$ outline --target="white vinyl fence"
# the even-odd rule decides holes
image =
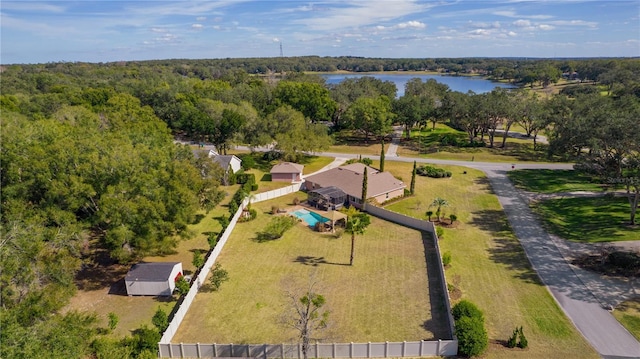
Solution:
[[[437,341],[387,342],[377,343],[320,343],[312,344],[309,349],[308,357],[313,358],[386,358],[440,356],[456,356],[458,345],[457,340],[439,340]],[[181,344],[159,344],[160,357],[165,358],[227,358],[236,357],[265,359],[269,358],[298,359],[303,357],[301,344],[262,344],[258,345],[244,344]]]

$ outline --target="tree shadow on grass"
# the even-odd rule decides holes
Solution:
[[[422,236],[427,272],[431,318],[425,321],[421,326],[426,330],[432,333],[435,339],[451,339],[453,335],[450,331],[449,313],[447,313],[445,299],[444,282],[443,284],[439,272],[439,265],[440,261],[435,247],[433,235],[427,232],[422,232]]]
[[[300,263],[304,265],[312,266],[316,267],[322,264],[332,265],[345,266],[349,266],[349,264],[347,263],[340,263],[330,262],[325,259],[325,257],[303,256],[298,256],[293,261],[293,262],[298,263]]]
[[[495,193],[488,178],[487,177],[483,175],[474,179],[474,183],[481,186],[479,192],[484,192],[488,193],[496,195],[495,194]]]

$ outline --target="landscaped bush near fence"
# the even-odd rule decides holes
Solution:
[[[265,241],[274,240],[282,237],[285,232],[291,228],[298,222],[298,218],[290,216],[277,216],[273,217],[265,229],[257,234],[257,241],[261,242]]]
[[[421,166],[416,169],[416,174],[433,178],[444,178],[451,177],[452,173],[450,171],[446,171],[443,169],[432,166],[426,165],[422,166]]]
[[[482,311],[474,304],[467,300],[462,300],[452,308],[452,314],[454,318],[455,334],[459,342],[459,353],[470,357],[482,354],[488,346],[488,336],[484,324],[484,317]]]

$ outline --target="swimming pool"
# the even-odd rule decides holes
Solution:
[[[315,227],[316,223],[320,222],[324,223],[329,221],[329,219],[324,217],[317,213],[309,211],[304,209],[302,209],[295,211],[288,213],[293,215],[303,220],[311,227]]]

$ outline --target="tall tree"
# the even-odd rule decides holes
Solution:
[[[346,212],[347,216],[347,222],[345,231],[351,234],[351,241],[350,260],[349,265],[353,266],[355,247],[355,234],[360,235],[364,234],[366,229],[370,223],[370,217],[366,213],[362,213],[354,207],[350,206]]]
[[[366,210],[367,197],[368,185],[368,179],[367,168],[366,166],[364,167],[363,178],[361,196],[362,210]]]
[[[385,150],[384,143],[384,139],[381,139],[381,144],[380,163],[380,171],[383,172],[384,172],[385,156]]]
[[[294,329],[298,333],[301,344],[302,353],[304,359],[308,359],[310,346],[312,340],[318,340],[317,333],[328,326],[329,311],[322,309],[326,304],[326,300],[324,296],[318,293],[316,289],[317,283],[313,275],[310,278],[309,283],[306,289],[302,290],[302,295],[299,290],[289,290],[285,293],[290,302],[290,310],[284,315],[283,320],[285,325]]]
[[[370,136],[376,136],[380,137],[384,136],[390,132],[392,128],[392,120],[394,115],[391,110],[391,102],[389,98],[385,96],[380,96],[375,98],[367,97],[358,98],[349,108],[344,117],[349,120],[350,126],[353,130],[363,133],[367,143]]]
[[[412,174],[410,186],[410,192],[412,195],[415,194],[415,185],[417,169],[417,163],[418,162],[414,161],[412,172]]]

